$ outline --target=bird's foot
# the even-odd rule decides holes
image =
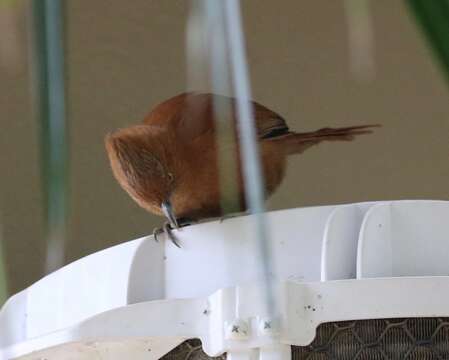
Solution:
[[[163,234],[167,236],[173,244],[179,248],[181,248],[180,244],[178,239],[173,232],[173,228],[168,221],[164,223],[162,227],[155,228],[153,231],[153,234],[155,241],[159,242],[159,237]],[[195,222],[189,219],[183,218],[177,220],[178,223],[180,228],[190,225],[194,223]]]
[[[155,228],[153,231],[153,235],[156,242],[159,242],[159,239],[162,234],[166,235],[171,241],[174,245],[180,248],[179,241],[175,235],[174,235],[172,227],[171,227],[169,222],[165,222],[162,227]]]

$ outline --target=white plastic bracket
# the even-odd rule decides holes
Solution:
[[[227,359],[230,360],[291,360],[291,345],[278,344],[273,346],[267,347],[257,348],[246,350],[235,351],[231,351],[227,353]]]

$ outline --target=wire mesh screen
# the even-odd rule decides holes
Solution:
[[[322,324],[317,328],[317,333],[313,342],[307,346],[292,346],[292,360],[410,360],[444,360],[449,359],[449,318],[408,318],[404,319],[383,319],[334,322]],[[225,360],[226,354],[216,358],[211,358],[202,351],[201,343],[197,338],[185,342],[164,356],[163,360],[195,360],[216,359]]]
[[[409,318],[405,319],[388,319],[366,320],[326,323],[319,326],[314,341],[307,347],[292,346],[292,356],[293,360],[355,359],[359,360],[366,359],[378,360],[413,359],[427,360],[440,359],[449,359],[449,318]]]

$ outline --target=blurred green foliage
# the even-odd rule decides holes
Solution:
[[[37,118],[40,124],[41,169],[44,199],[43,203],[46,227],[47,247],[46,272],[52,272],[64,264],[65,257],[64,253],[68,212],[68,189],[69,177],[68,172],[69,166],[67,120],[65,85],[66,74],[65,67],[65,15],[64,0],[32,0],[34,46],[32,66],[36,75],[35,86]]]
[[[406,0],[409,7],[423,31],[434,53],[444,72],[446,79],[449,85],[449,0]]]

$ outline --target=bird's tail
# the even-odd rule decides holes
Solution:
[[[277,139],[277,141],[282,141],[283,146],[287,154],[296,154],[301,153],[310,147],[323,141],[351,141],[358,135],[371,134],[374,128],[381,126],[379,125],[360,125],[362,126],[357,126],[337,128],[323,128],[316,131],[304,133],[289,133],[289,134]]]

